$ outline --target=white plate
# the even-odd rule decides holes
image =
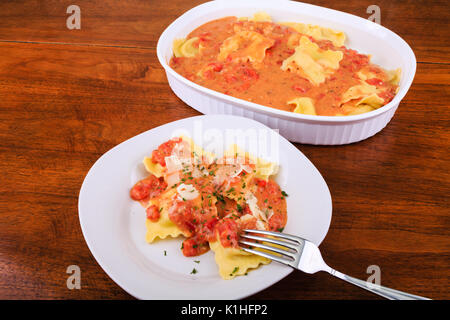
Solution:
[[[235,141],[243,148],[263,156],[265,147],[280,151],[264,157],[273,161],[279,158],[280,170],[276,180],[283,190],[287,191],[288,220],[285,232],[305,237],[318,245],[322,242],[330,226],[332,207],[331,198],[327,185],[318,171],[302,153],[283,137],[259,122],[241,117],[221,115],[194,117],[177,121],[149,130],[118,145],[100,157],[87,174],[80,191],[79,200],[79,215],[82,231],[89,248],[97,261],[109,276],[128,293],[139,299],[240,299],[260,291],[275,283],[290,273],[293,269],[273,262],[232,280],[222,280],[219,276],[213,253],[209,252],[199,257],[189,258],[183,256],[180,249],[182,238],[161,240],[153,244],[145,243],[145,211],[138,203],[130,199],[129,190],[137,181],[146,176],[142,161],[153,149],[173,136],[176,130],[183,129],[185,134],[194,138],[196,143],[211,151],[212,143],[217,142],[233,130],[241,130],[240,138],[245,137],[243,141]],[[256,143],[260,143],[258,150],[252,149]],[[198,271],[196,274],[190,274],[194,267]],[[256,132],[256,141],[252,133]]]
[[[167,27],[160,37],[157,46],[158,60],[165,70],[170,87],[178,97],[193,108],[205,114],[229,114],[248,117],[263,123],[274,129],[278,129],[282,135],[291,141],[310,144],[329,145],[347,144],[362,140],[374,135],[387,125],[396,111],[400,102],[406,94],[415,76],[416,66],[415,56],[409,45],[398,35],[384,27],[362,18],[343,12],[308,4],[290,1],[256,0],[224,0],[204,3],[186,12]],[[317,25],[343,31],[347,34],[346,46],[363,53],[372,55],[372,62],[388,69],[402,68],[402,73],[398,92],[390,103],[374,111],[358,115],[340,117],[304,115],[268,107],[220,93],[201,86],[183,77],[170,67],[168,63],[173,54],[173,39],[185,37],[193,30],[206,22],[226,16],[250,16],[259,11],[266,11],[275,22],[288,21],[295,21]]]

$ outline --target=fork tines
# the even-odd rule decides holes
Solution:
[[[292,266],[298,261],[302,251],[304,243],[304,239],[291,235],[276,232],[261,230],[255,230],[245,229],[243,234],[239,235],[242,239],[238,242],[245,246],[241,246],[242,250],[251,253],[265,257],[272,260]],[[246,240],[244,239],[255,240],[255,242]],[[259,234],[263,236],[258,236]]]

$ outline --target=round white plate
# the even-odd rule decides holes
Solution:
[[[223,115],[193,117],[177,121],[149,130],[122,143],[110,150],[97,160],[88,173],[82,185],[79,196],[79,215],[82,231],[89,248],[97,261],[109,276],[128,293],[139,299],[241,299],[267,288],[292,272],[292,268],[273,262],[232,280],[221,280],[212,251],[198,257],[188,258],[183,256],[180,249],[182,238],[161,240],[151,244],[146,243],[145,210],[129,197],[129,189],[139,180],[146,176],[142,160],[161,144],[176,135],[184,134],[192,137],[197,144],[220,155],[219,145],[226,149],[232,142],[256,155],[279,163],[280,169],[275,179],[283,190],[287,192],[288,221],[284,232],[301,236],[319,245],[326,235],[331,221],[332,205],[330,193],[324,180],[312,163],[293,145],[273,130],[258,122],[247,118]],[[197,272],[192,274],[194,267]]]

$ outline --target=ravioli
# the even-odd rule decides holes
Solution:
[[[342,102],[345,103],[352,100],[361,99],[372,97],[371,100],[374,101],[379,101],[376,97],[380,98],[376,95],[379,91],[376,86],[370,85],[364,81],[363,81],[358,85],[353,86],[346,91],[342,96]],[[368,101],[367,99],[365,100]]]
[[[260,22],[271,22],[272,20],[270,16],[270,15],[265,12],[262,11],[260,12],[255,13],[252,19],[250,19],[251,21]]]
[[[241,249],[233,248],[227,248],[222,245],[219,239],[216,241],[210,243],[210,248],[215,254],[215,260],[219,268],[219,273],[222,278],[226,280],[232,279],[239,275],[243,275],[247,274],[250,269],[255,269],[261,265],[268,264],[272,261],[264,257],[263,257],[246,252]]]
[[[401,70],[402,69],[398,68],[394,70],[387,71],[388,77],[388,82],[389,82],[394,85],[398,85],[400,81],[401,75]]]
[[[238,20],[241,21],[245,21],[264,22],[271,22],[272,20],[269,14],[265,13],[267,12],[260,11],[260,12],[255,13],[252,18],[244,17],[239,17]]]
[[[149,157],[145,157],[143,161],[145,167],[147,171],[148,172],[154,175],[159,178],[160,177],[162,177],[164,173],[164,167],[163,167],[158,163],[154,163]]]
[[[282,22],[281,25],[285,25],[292,28],[301,34],[309,35],[310,36],[317,40],[328,40],[332,42],[335,46],[339,47],[344,45],[346,38],[345,33],[328,28],[321,27],[316,25],[307,24],[292,22]]]
[[[156,199],[152,200],[151,199],[147,205],[147,208],[153,205],[157,207],[160,212],[160,218],[156,222],[146,218],[146,227],[147,231],[146,236],[146,242],[151,243],[158,239],[164,239],[167,237],[171,237],[175,238],[181,235],[183,235],[183,231],[178,228],[170,219],[168,214],[168,210],[171,204],[172,199],[175,195],[174,190],[169,190]]]
[[[370,62],[372,55],[359,53],[345,46],[346,36],[344,32],[331,28],[299,22],[275,22],[267,12],[257,12],[251,17],[226,17],[208,22],[193,30],[186,38],[174,43],[174,55],[169,64],[177,72],[191,81],[212,90],[254,103],[285,111],[316,116],[344,116],[373,111],[389,103],[398,92],[402,69],[386,70]],[[376,87],[377,91],[352,99],[342,99],[343,94],[351,95],[356,78]]]
[[[133,199],[141,202],[147,214],[146,225],[146,241],[149,243],[169,237],[175,238],[183,236],[184,240],[181,249],[185,256],[195,256],[203,254],[211,248],[214,252],[220,275],[224,279],[230,279],[246,273],[262,264],[267,264],[271,260],[243,251],[238,244],[238,238],[241,229],[253,228],[267,230],[283,228],[286,222],[287,209],[283,194],[278,186],[270,177],[278,172],[278,166],[274,163],[260,159],[241,149],[236,145],[232,145],[220,158],[196,145],[192,139],[183,136],[170,139],[153,151],[151,157],[146,157],[144,161],[150,176],[136,183],[130,192]],[[271,218],[277,214],[276,220]]]
[[[300,97],[294,99],[290,101],[288,101],[288,104],[292,104],[296,105],[296,106],[293,112],[298,113],[310,115],[316,115],[316,113],[313,101],[311,98],[304,97]]]
[[[295,49],[295,53],[287,59],[283,61],[281,68],[284,72],[288,70],[299,74],[309,80],[313,85],[319,85],[325,81],[327,77],[334,73],[339,67],[339,63],[343,57],[342,51],[324,50],[320,49],[318,45],[314,43],[306,37],[302,36],[299,44]]]
[[[279,169],[277,164],[275,162],[271,162],[254,156],[248,152],[242,149],[237,145],[235,144],[230,146],[228,150],[224,154],[224,156],[241,157],[249,159],[249,163],[255,164],[255,177],[265,180],[268,180],[269,177],[277,174]]]
[[[199,53],[199,49],[198,44],[199,38],[197,37],[192,37],[194,38],[186,39],[178,39],[174,40],[173,44],[173,48],[174,56],[177,57],[194,57]]]
[[[184,39],[174,44],[174,55],[169,64],[177,72],[191,81],[212,90],[254,103],[285,111],[316,116],[345,116],[373,111],[389,103],[398,92],[402,69],[386,70],[371,62],[371,55],[359,53],[345,46],[347,36],[344,32],[331,28],[299,22],[277,22],[266,12],[257,11],[252,17],[234,17],[230,16],[208,22],[198,27],[188,35],[186,39],[200,39],[189,42]],[[377,88],[376,92],[369,92],[353,99],[357,78]],[[176,59],[181,55],[185,59]],[[351,97],[342,99],[344,95]]]
[[[226,39],[222,43],[218,57],[218,61],[224,61],[227,59],[237,62],[246,62],[248,61],[254,64],[260,63],[265,59],[266,50],[274,44],[274,40],[268,38],[257,32],[251,31],[241,31]]]

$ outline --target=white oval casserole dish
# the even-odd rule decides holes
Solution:
[[[246,0],[209,1],[188,11],[174,21],[160,36],[157,46],[157,56],[166,73],[169,84],[174,93],[188,105],[205,114],[229,114],[247,117],[261,122],[273,129],[278,129],[281,135],[292,141],[308,144],[327,145],[337,145],[357,142],[372,136],[383,129],[392,118],[400,102],[406,94],[413,80],[416,69],[416,60],[413,51],[405,41],[393,32],[375,23],[353,15],[313,5],[289,1]],[[188,80],[173,70],[168,64],[172,55],[172,44],[174,39],[186,37],[193,30],[206,22],[226,16],[250,16],[259,11],[267,12],[275,22],[290,21],[317,25],[346,32],[347,38],[344,46],[372,56],[371,62],[379,65],[386,69],[402,68],[402,73],[398,93],[390,103],[374,111],[358,115],[341,117],[304,115],[280,110],[246,101],[208,89]]]

